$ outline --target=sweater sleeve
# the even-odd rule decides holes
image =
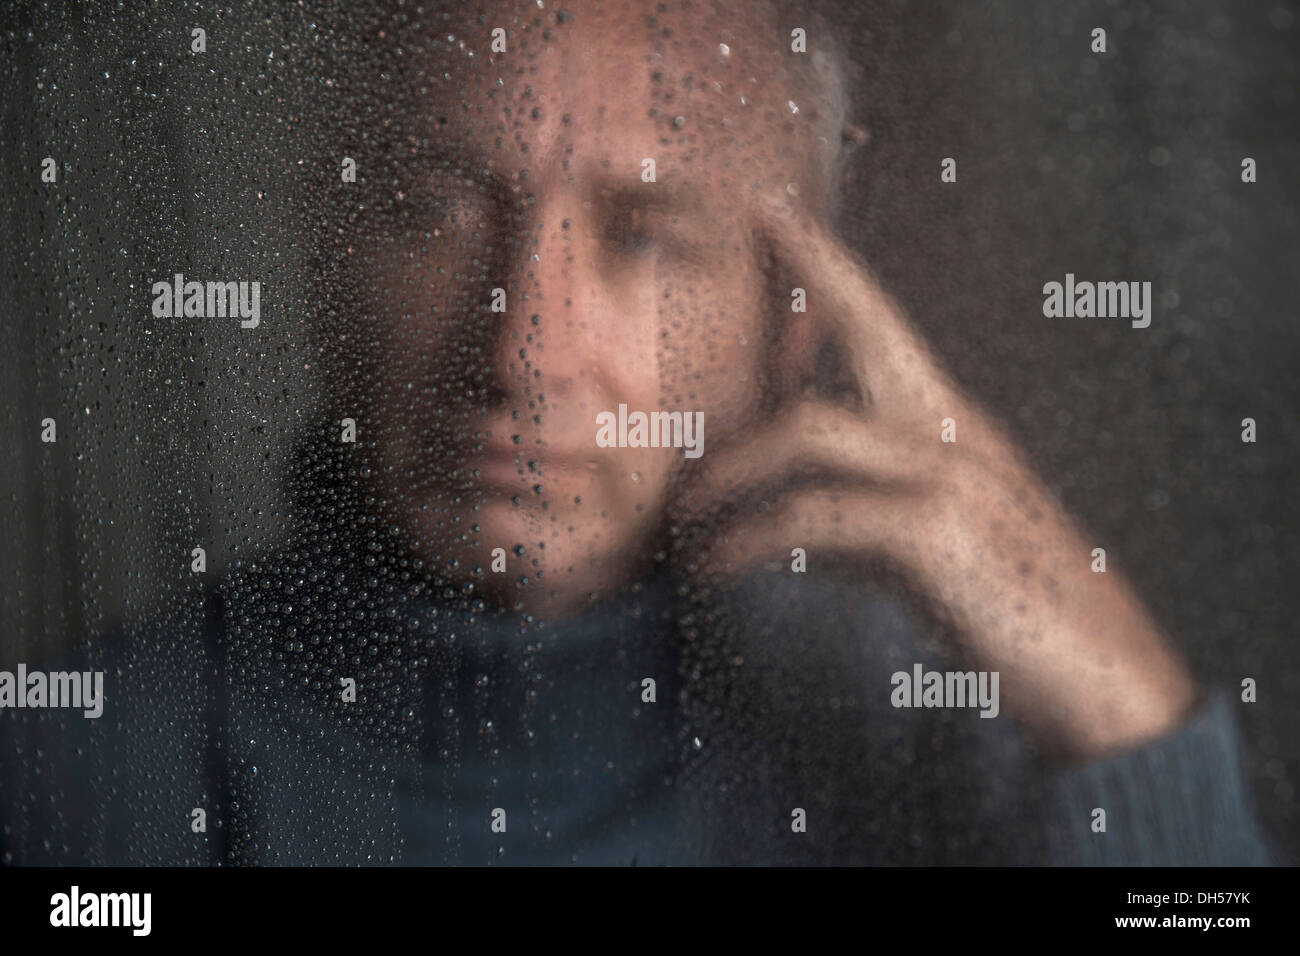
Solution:
[[[1137,749],[1055,774],[1045,782],[1043,810],[1051,860],[1068,865],[1191,866],[1268,865],[1270,857],[1258,828],[1241,764],[1238,731],[1230,694],[1220,691],[1211,693],[1188,723],[1172,734]],[[1105,832],[1098,829],[1098,809],[1105,811]]]

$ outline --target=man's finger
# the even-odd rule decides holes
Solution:
[[[725,504],[740,505],[751,494],[793,486],[801,475],[848,484],[917,489],[935,474],[939,455],[956,451],[939,443],[937,433],[927,439],[887,423],[867,420],[843,407],[809,400],[789,409],[775,421],[714,450],[695,467],[677,499],[679,509],[704,514]]]
[[[828,228],[804,211],[764,196],[756,204],[759,227],[779,262],[787,268],[796,288],[803,288],[808,296],[808,306],[842,338],[849,350],[852,369],[863,392],[875,408],[887,416],[912,417],[934,410],[946,393],[946,380],[929,346],[907,320],[900,306],[886,291],[867,265],[859,260]]]
[[[713,532],[697,561],[702,573],[725,578],[745,573],[765,562],[791,560],[795,548],[803,549],[805,557],[815,560],[833,555],[870,558],[883,555],[906,565],[911,555],[908,534],[919,500],[916,496],[881,491],[808,489],[788,494],[781,502],[761,516],[750,516]]]

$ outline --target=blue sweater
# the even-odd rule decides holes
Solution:
[[[19,864],[697,864],[1251,864],[1268,862],[1242,779],[1231,696],[1212,694],[1183,730],[1136,751],[1064,771],[1043,768],[1009,719],[980,719],[976,710],[900,710],[890,704],[890,674],[919,662],[937,670],[954,665],[889,596],[797,575],[763,574],[726,593],[698,594],[662,581],[646,583],[558,627],[470,608],[461,594],[430,594],[408,568],[290,556],[236,572],[211,595],[194,594],[185,613],[130,627],[63,669],[105,669],[105,714],[91,721],[76,710],[9,710],[0,715],[0,859]],[[1106,832],[1093,832],[1093,808],[1106,810]],[[356,680],[356,701],[343,700],[343,678]],[[206,828],[195,832],[195,809],[204,810]],[[806,830],[791,827],[801,809]]]

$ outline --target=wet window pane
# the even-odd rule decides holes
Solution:
[[[1295,726],[1294,273],[1297,228],[1295,12],[1291,5],[1029,8],[1015,4],[325,3],[221,7],[19,4],[3,15],[4,415],[9,542],[0,555],[0,855],[16,864],[842,864],[1241,863],[1285,859],[1296,851]]]

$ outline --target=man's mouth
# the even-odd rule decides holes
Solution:
[[[511,443],[494,440],[485,444],[483,451],[473,456],[471,467],[475,485],[485,488],[501,488],[516,493],[546,484],[549,479],[560,479],[585,473],[597,469],[598,463],[592,455],[583,456],[568,452],[557,452],[548,448],[529,448]]]

